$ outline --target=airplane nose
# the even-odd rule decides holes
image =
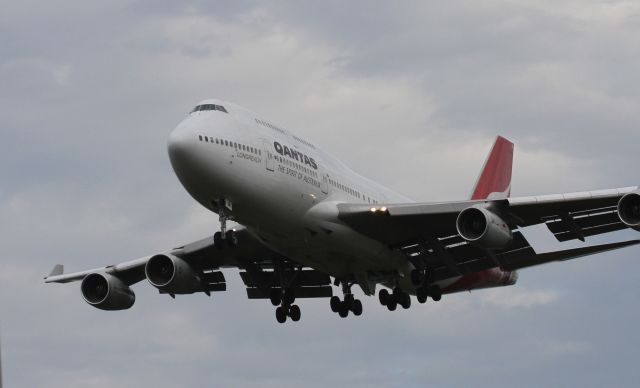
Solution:
[[[189,159],[193,157],[194,137],[193,139],[192,131],[182,126],[179,126],[170,133],[167,143],[169,156],[171,161],[174,166],[181,165],[188,162]]]

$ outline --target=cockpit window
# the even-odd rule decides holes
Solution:
[[[203,104],[195,107],[190,113],[193,113],[199,111],[206,111],[215,110],[220,111],[225,113],[229,113],[228,112],[224,107],[220,105],[210,104]]]

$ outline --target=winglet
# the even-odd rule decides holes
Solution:
[[[481,172],[471,197],[472,200],[487,199],[504,199],[510,197],[511,187],[512,169],[514,144],[505,138],[498,136]]]
[[[64,272],[64,266],[60,264],[58,264],[54,266],[51,272],[47,277],[47,278],[49,277],[62,275]]]

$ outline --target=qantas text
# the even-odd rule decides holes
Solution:
[[[305,155],[300,152],[290,148],[285,145],[283,146],[278,142],[274,140],[274,147],[277,153],[283,156],[285,156],[307,165],[311,167],[317,171],[318,167],[314,159]]]

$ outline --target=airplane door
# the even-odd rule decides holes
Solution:
[[[328,194],[328,178],[329,180],[328,174],[324,174],[323,176],[322,185],[321,189],[324,194]]]
[[[274,156],[270,149],[270,144],[267,140],[263,140],[263,150],[265,155],[264,155],[266,162],[266,169],[269,171],[274,171],[274,169],[275,161]]]

